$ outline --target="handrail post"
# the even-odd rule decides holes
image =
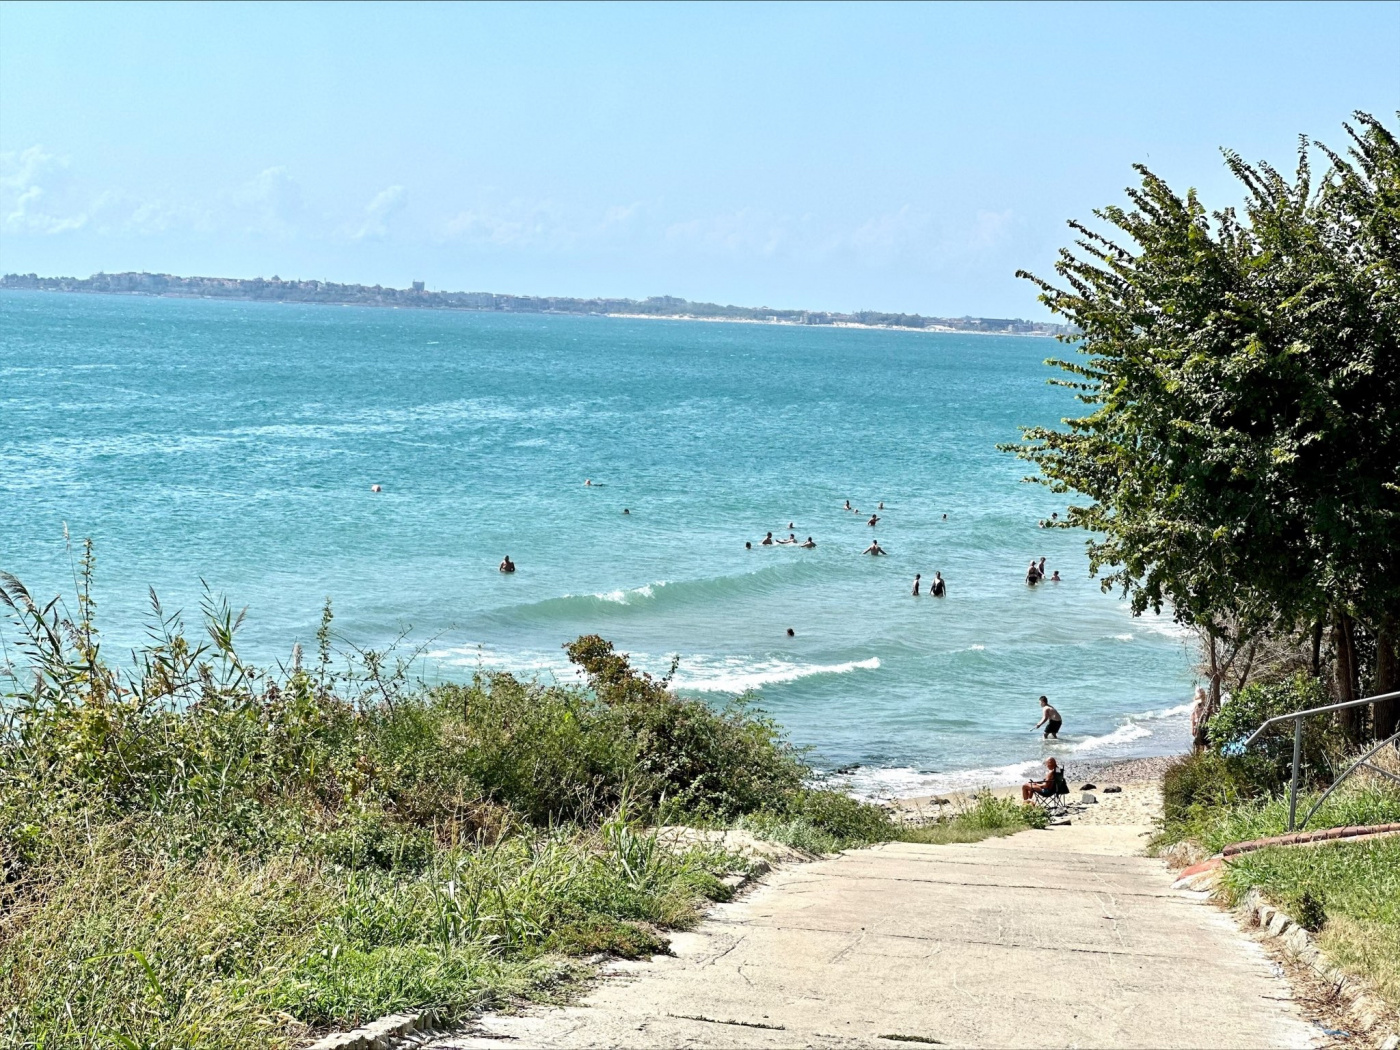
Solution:
[[[1293,746],[1292,767],[1290,788],[1288,830],[1291,834],[1295,829],[1296,807],[1301,751],[1302,727],[1302,716],[1294,718],[1295,728]]]

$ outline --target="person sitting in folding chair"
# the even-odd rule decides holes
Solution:
[[[1059,800],[1069,793],[1063,770],[1053,756],[1044,760],[1047,772],[1044,780],[1028,782],[1022,786],[1023,802],[1029,802],[1033,800],[1043,800],[1055,808],[1061,804]]]

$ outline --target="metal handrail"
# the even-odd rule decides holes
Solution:
[[[1297,792],[1301,757],[1302,719],[1310,715],[1334,712],[1393,699],[1400,699],[1400,690],[1366,698],[1289,713],[1268,719],[1242,744],[1246,747],[1251,745],[1267,730],[1275,724],[1291,720],[1294,724],[1294,734],[1291,779],[1290,784],[1288,832],[1295,831]],[[1379,743],[1354,763],[1341,777],[1337,778],[1304,818],[1301,827],[1305,825],[1332,791],[1358,768],[1364,765],[1387,776],[1393,775],[1368,764],[1367,760],[1388,743],[1400,740],[1400,732]]]

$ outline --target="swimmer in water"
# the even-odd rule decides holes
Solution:
[[[790,627],[786,631],[787,637],[795,637],[795,633],[794,629]]]
[[[879,519],[878,515],[873,514],[868,521],[867,524],[872,527],[876,525]]]
[[[498,571],[502,573],[514,573],[517,568],[507,554],[498,567]]]
[[[942,515],[942,520],[946,521],[948,516],[945,512]]]
[[[912,596],[920,596],[920,590],[921,574],[916,573],[913,583],[912,592]]]
[[[807,549],[815,548],[816,545],[812,537],[809,536],[804,543],[799,544],[800,547]]]
[[[885,555],[888,553],[881,547],[876,539],[862,554],[877,556]]]
[[[794,523],[790,521],[788,527],[790,530],[795,528],[795,527]]]
[[[1038,573],[1041,579],[1044,579],[1046,575],[1045,570],[1046,557],[1040,557],[1038,565]]]
[[[844,510],[849,511],[853,510],[849,499],[846,499],[844,505]]]
[[[880,501],[877,506],[877,510],[883,510],[884,506],[883,501]]]
[[[746,541],[745,546],[745,550],[752,550],[752,544],[750,541]]]
[[[795,534],[790,533],[788,538],[776,541],[780,545],[797,545],[798,542],[795,537]]]
[[[930,585],[929,590],[930,595],[939,598],[944,597],[946,593],[946,586],[945,582],[941,576],[941,571],[935,571],[935,578]]]
[[[627,508],[623,508],[622,513],[625,515],[630,515],[630,510]]]
[[[586,479],[584,483],[585,486],[591,486],[592,484],[591,479]]]
[[[1026,576],[1026,582],[1028,586],[1034,587],[1040,581],[1041,575],[1033,558],[1029,564]]]
[[[1049,582],[1061,582],[1061,578],[1058,570],[1054,570]]]
[[[774,542],[771,531],[766,534],[764,539],[760,541],[760,545],[774,545]]]
[[[371,486],[371,493],[380,493],[382,490],[381,485],[376,483]]]

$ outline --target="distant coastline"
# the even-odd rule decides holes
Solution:
[[[483,292],[428,291],[421,281],[406,289],[305,280],[186,277],[164,274],[128,272],[113,274],[99,273],[87,278],[41,277],[35,274],[8,274],[0,278],[0,290],[18,290],[342,305],[512,313],[594,315],[631,318],[718,321],[770,324],[1053,337],[1072,333],[1070,326],[1017,319],[969,317],[952,318],[869,311],[850,313],[734,306],[691,301],[671,296],[656,296],[645,299],[523,296]]]

